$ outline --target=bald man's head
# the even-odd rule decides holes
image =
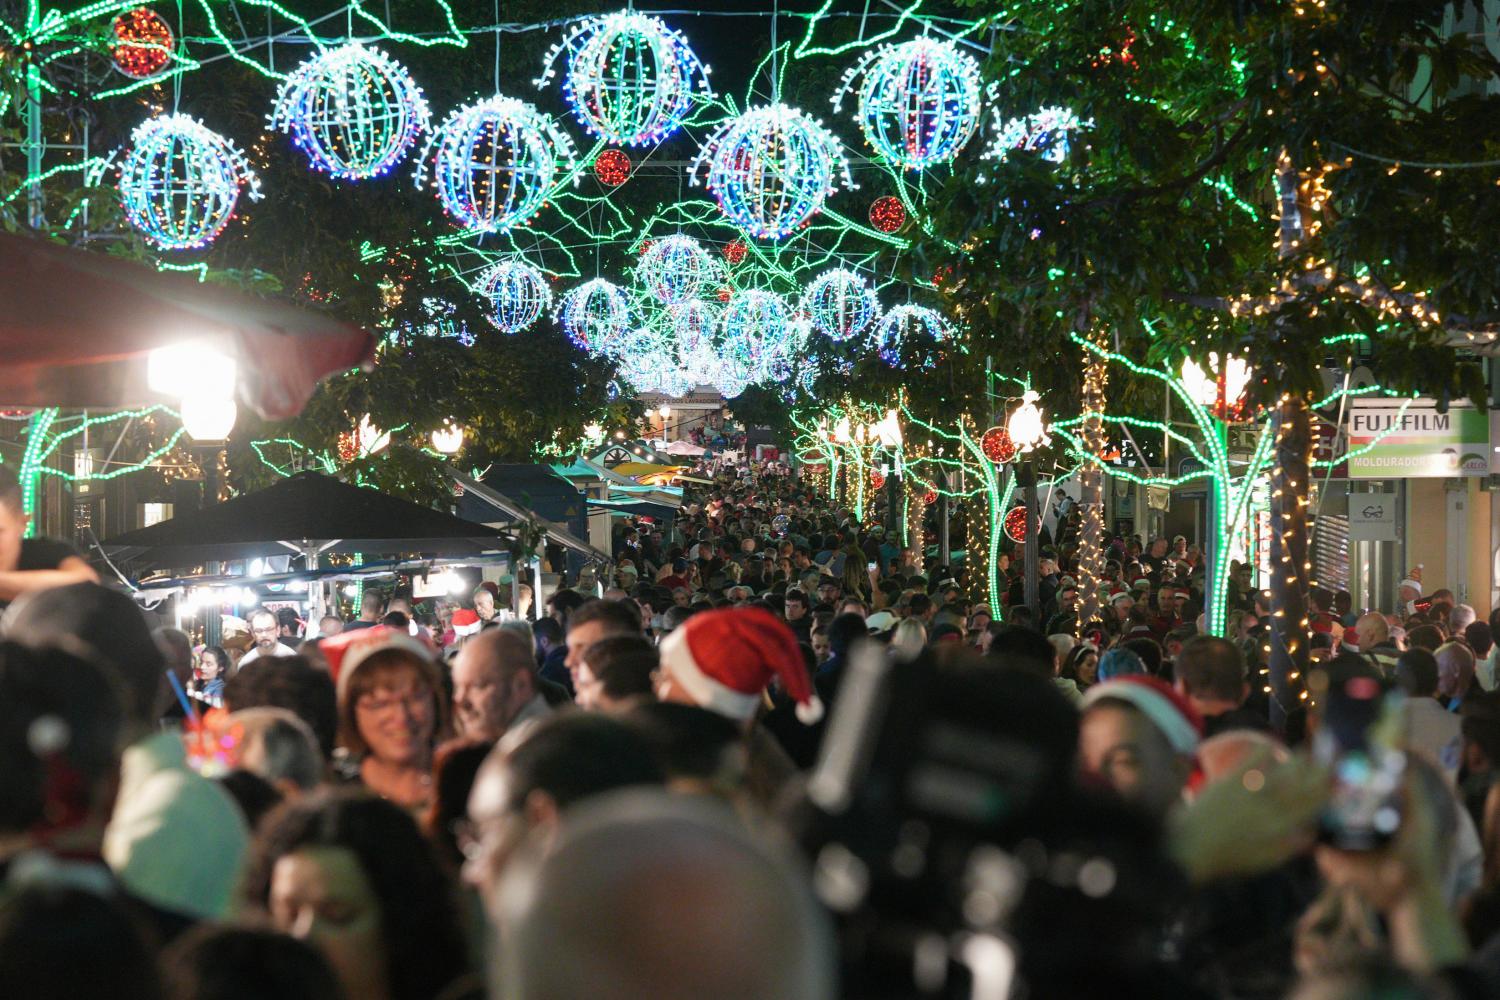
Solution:
[[[1362,616],[1356,621],[1355,632],[1359,642],[1359,646],[1362,651],[1367,651],[1379,644],[1389,639],[1389,627],[1383,615],[1372,612]]]
[[[492,627],[476,635],[466,642],[453,663],[453,715],[462,735],[470,739],[492,741],[499,739],[516,716],[537,693],[533,670],[535,663],[531,642],[515,632]]]
[[[825,1000],[834,996],[833,944],[827,923],[803,879],[780,853],[753,837],[728,808],[716,801],[633,789],[580,805],[551,849],[538,848],[508,869],[497,898],[500,945],[491,978],[495,995],[521,1000],[549,1000],[586,996],[596,1000],[703,1000]]]

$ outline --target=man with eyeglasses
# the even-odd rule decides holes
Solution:
[[[274,611],[264,607],[257,607],[251,611],[247,618],[254,646],[239,660],[236,670],[262,657],[292,656],[297,654],[294,648],[282,642],[280,638],[280,623]]]

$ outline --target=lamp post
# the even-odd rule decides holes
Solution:
[[[1037,506],[1036,475],[1033,461],[1029,457],[1015,463],[1017,479],[1023,489],[1027,519],[1024,549],[1024,600],[1039,628],[1043,626],[1038,605],[1039,579],[1040,521]],[[1040,397],[1035,391],[1028,389],[1023,394],[1022,404],[1013,411],[1007,421],[1007,429],[1018,456],[1029,456],[1038,448],[1050,442],[1043,416],[1036,403]]]

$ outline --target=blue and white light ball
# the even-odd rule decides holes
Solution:
[[[590,134],[613,144],[636,146],[657,144],[677,131],[692,111],[696,100],[708,100],[707,68],[701,63],[684,36],[655,17],[630,11],[622,11],[586,20],[549,53],[543,75],[536,82],[540,88],[551,79],[556,58],[566,51],[568,61],[562,90],[576,120]]]
[[[718,279],[719,271],[714,257],[696,240],[688,236],[675,234],[654,241],[641,257],[636,270],[637,280],[657,301],[670,305],[698,298]]]
[[[544,275],[537,269],[523,260],[513,259],[499,262],[486,272],[480,282],[480,293],[491,303],[486,317],[492,325],[504,333],[516,333],[531,327],[552,304],[552,293]]]
[[[571,139],[553,121],[530,104],[508,97],[498,95],[453,111],[428,143],[417,171],[418,186],[424,182],[430,165],[432,183],[445,210],[464,227],[486,233],[505,233],[537,216],[563,178],[573,174],[577,158]]]
[[[994,138],[983,154],[985,159],[1003,161],[1014,151],[1028,151],[1036,154],[1046,161],[1056,164],[1064,162],[1070,153],[1075,135],[1093,124],[1092,120],[1082,121],[1069,109],[1050,105],[1033,114],[996,121]]]
[[[668,314],[671,331],[680,353],[688,355],[696,354],[702,348],[712,349],[715,330],[719,324],[719,315],[715,307],[700,299],[692,299],[668,307]]]
[[[693,176],[695,183],[700,169],[706,167],[706,186],[715,196],[723,213],[746,233],[757,238],[781,239],[801,229],[823,206],[836,186],[854,187],[847,162],[837,139],[823,126],[799,110],[780,104],[754,108],[723,123],[702,149],[694,165]]]
[[[736,295],[726,307],[721,322],[722,343],[721,353],[744,362],[751,381],[772,377],[772,372],[784,354],[784,345],[791,333],[791,311],[780,296],[764,290],[747,290]]]
[[[596,354],[616,354],[622,349],[622,338],[631,330],[631,311],[628,298],[622,289],[608,280],[595,278],[569,291],[559,302],[558,317],[565,334],[578,346]]]
[[[952,161],[973,138],[983,113],[983,90],[978,63],[949,40],[924,37],[872,51],[847,71],[833,102],[836,111],[841,110],[844,96],[852,90],[856,91],[858,125],[876,154],[900,169],[921,170]]]
[[[184,250],[204,247],[218,237],[233,217],[241,194],[247,190],[251,199],[260,199],[260,183],[244,154],[231,141],[187,115],[172,114],[146,120],[132,132],[131,145],[121,161],[119,185],[123,208],[131,225],[157,247],[168,250]]]
[[[309,158],[312,168],[342,180],[365,180],[383,175],[400,162],[430,125],[426,99],[406,68],[380,51],[353,42],[323,52],[302,63],[282,83],[269,120],[272,128],[288,133]]]
[[[909,304],[903,304],[890,309],[876,326],[873,335],[874,347],[878,356],[890,366],[899,366],[903,349],[908,343],[920,340],[941,343],[953,339],[954,329],[941,314],[931,308]]]
[[[873,290],[862,276],[843,268],[835,268],[818,276],[805,288],[802,306],[814,329],[835,342],[844,342],[865,334],[880,317],[881,308]]]

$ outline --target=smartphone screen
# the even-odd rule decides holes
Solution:
[[[878,564],[875,562],[868,562],[867,565],[867,571],[876,571]]]

